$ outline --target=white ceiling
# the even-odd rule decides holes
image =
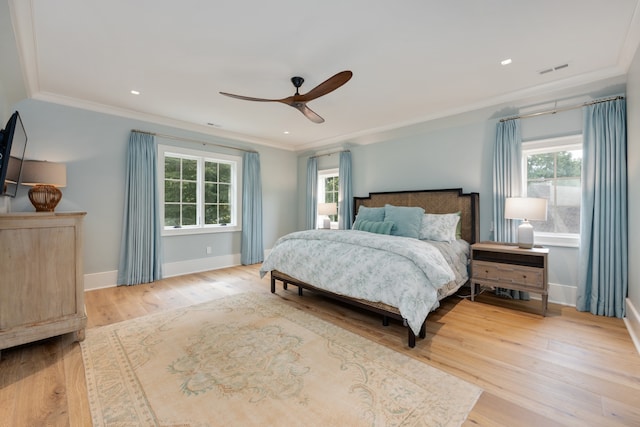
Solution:
[[[640,40],[638,0],[547,0],[525,1],[503,0],[329,0],[310,2],[295,0],[249,0],[243,1],[175,0],[9,0],[17,44],[29,97],[152,121],[211,134],[295,150],[326,146],[415,123],[625,74]],[[353,70],[353,79],[337,90],[307,105],[326,120],[323,124],[312,123],[297,110],[279,103],[259,103],[223,97],[218,91],[263,98],[283,98],[296,92],[289,78],[299,75],[305,79],[302,94],[341,70]],[[568,67],[541,74],[539,73],[567,63]],[[508,57],[514,61],[506,67],[499,63]],[[131,89],[142,92],[132,96]]]

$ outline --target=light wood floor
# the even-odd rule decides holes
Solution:
[[[285,292],[279,285],[275,298],[281,298],[294,307],[305,310],[345,328],[480,386],[484,391],[464,425],[503,426],[550,426],[561,425],[594,426],[640,425],[640,359],[621,320],[576,312],[574,308],[550,304],[547,318],[540,317],[540,301],[514,302],[483,294],[475,303],[455,296],[445,300],[440,308],[429,316],[426,340],[418,340],[416,349],[406,347],[406,330],[397,323],[382,328],[380,318],[336,303],[307,292],[299,298],[294,287]],[[80,348],[68,335],[2,351],[0,365],[0,426],[87,426],[91,424]],[[90,291],[86,293],[88,327],[93,328],[159,311],[188,305],[239,292],[269,292],[269,278],[259,279],[258,266],[232,268],[166,279],[152,284]]]

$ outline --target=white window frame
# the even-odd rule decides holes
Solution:
[[[165,170],[164,166],[165,154],[171,154],[185,158],[198,160],[197,197],[198,225],[180,227],[176,228],[163,225],[161,236],[174,236],[194,234],[202,234],[241,231],[242,201],[241,193],[242,189],[242,157],[206,151],[165,145],[158,145],[158,184],[160,200],[160,222],[164,225],[164,202],[165,198],[164,189]],[[226,225],[214,224],[203,224],[204,208],[204,161],[227,163],[231,165],[232,190],[230,197],[232,223]]]
[[[578,149],[583,150],[583,134],[577,134],[568,136],[523,142],[522,147],[522,193],[526,198],[527,194],[527,155],[546,153],[557,151],[570,151]],[[534,239],[536,244],[551,246],[566,247],[579,247],[580,243],[580,233],[564,233],[538,232],[534,230]]]
[[[338,177],[339,175],[339,168],[331,168],[333,169],[318,170],[318,176],[317,203],[324,203],[325,197],[325,181],[327,178]],[[332,229],[333,228],[338,228],[338,221],[331,221],[330,225]],[[317,227],[322,226],[318,220]],[[318,217],[317,211],[316,216]]]

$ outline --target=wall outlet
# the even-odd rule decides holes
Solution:
[[[212,252],[212,247],[208,246],[206,248],[206,254],[209,254],[209,256]]]

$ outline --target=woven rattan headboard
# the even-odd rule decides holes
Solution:
[[[368,197],[354,197],[354,218],[361,204],[368,207],[382,207],[386,204],[398,206],[418,206],[424,208],[426,213],[446,213],[461,212],[461,228],[462,238],[470,243],[478,242],[480,238],[479,219],[479,193],[463,193],[461,189],[446,189],[444,190],[429,190],[370,193]]]

